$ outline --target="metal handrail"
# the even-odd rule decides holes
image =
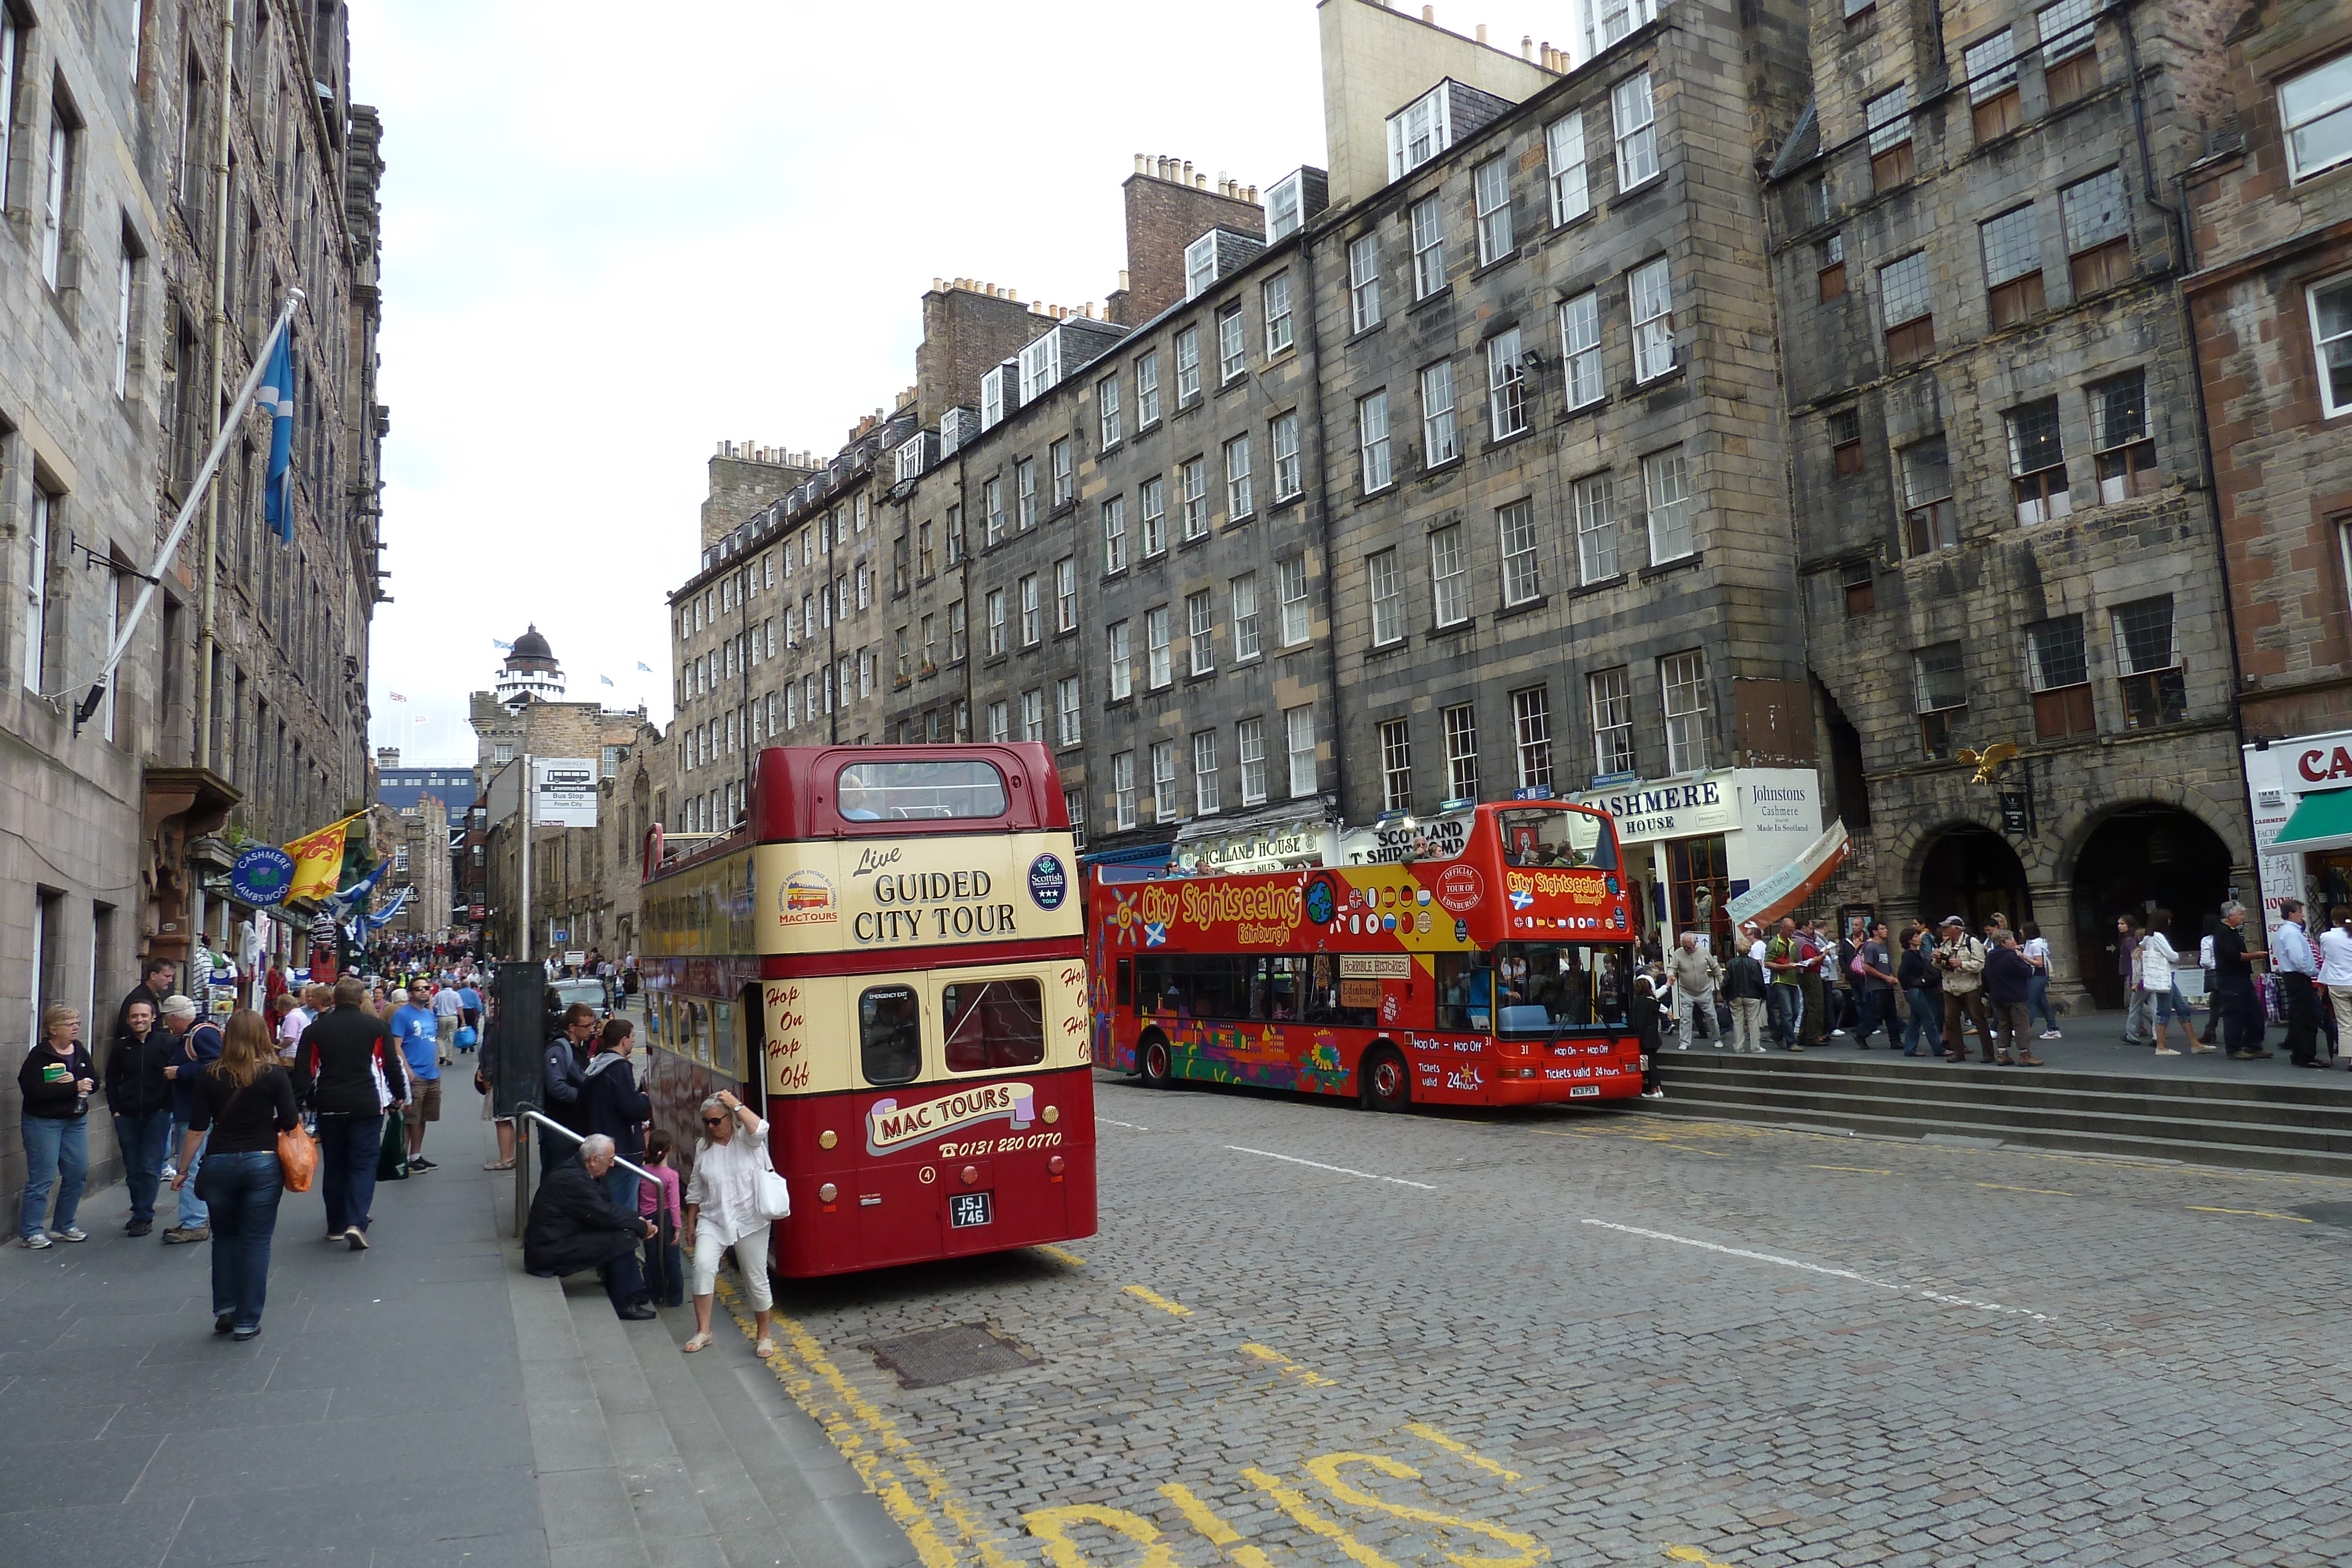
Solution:
[[[545,1116],[537,1111],[524,1107],[518,1107],[519,1119],[526,1119],[537,1122],[569,1138],[576,1145],[584,1143],[590,1134],[582,1134]],[[615,1153],[613,1163],[648,1180],[660,1181],[654,1174],[622,1158]]]
[[[525,1232],[530,1198],[530,1158],[535,1141],[525,1134],[524,1123],[536,1122],[572,1140],[575,1145],[584,1143],[586,1136],[545,1116],[526,1100],[515,1107],[516,1133],[516,1176],[515,1235],[520,1239]],[[646,1180],[660,1180],[651,1173],[614,1155],[614,1163]]]

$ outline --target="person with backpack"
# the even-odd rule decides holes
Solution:
[[[219,1027],[200,1019],[196,1002],[175,993],[163,1002],[164,1025],[177,1037],[177,1044],[164,1071],[173,1086],[173,1112],[170,1145],[178,1151],[176,1166],[170,1166],[178,1197],[178,1223],[164,1231],[163,1240],[167,1245],[188,1244],[210,1240],[209,1210],[194,1180],[202,1159],[203,1139],[189,1141],[184,1137],[198,1094],[197,1075],[221,1054],[224,1041]]]
[[[343,1240],[352,1252],[366,1249],[378,1163],[382,1156],[386,1109],[405,1107],[412,1092],[402,1055],[393,1043],[384,1022],[367,1009],[368,987],[354,975],[335,982],[332,1009],[306,1030],[296,1061],[295,1085],[299,1100],[317,1113],[320,1147],[319,1184],[327,1216],[327,1240]]]
[[[1986,950],[1981,941],[1969,934],[1964,917],[1955,915],[1944,918],[1933,961],[1940,976],[1944,993],[1944,1041],[1948,1060],[1959,1062],[1967,1059],[1966,1041],[1962,1032],[1964,1019],[1975,1026],[1983,1062],[1995,1061],[1995,1039],[1982,988]]]

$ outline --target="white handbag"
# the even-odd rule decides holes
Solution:
[[[791,1217],[792,1208],[788,1185],[785,1179],[774,1170],[767,1148],[761,1148],[761,1166],[755,1176],[756,1198],[755,1206],[761,1218],[771,1222]]]

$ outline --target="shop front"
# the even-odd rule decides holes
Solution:
[[[2242,750],[2252,810],[2257,872],[2266,935],[2279,925],[2281,901],[2296,897],[2323,912],[2352,904],[2352,729],[2250,745]]]
[[[1625,859],[1624,874],[1648,936],[1653,927],[1704,933],[1719,951],[1731,937],[1730,902],[1800,861],[1822,836],[1819,776],[1811,768],[1727,768],[1661,783],[1632,783],[1575,796],[1576,803],[1607,811],[1616,823]]]

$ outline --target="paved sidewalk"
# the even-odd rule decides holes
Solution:
[[[173,1247],[121,1235],[127,1210],[120,1184],[89,1194],[79,1218],[93,1239],[41,1251],[0,1248],[0,1565],[47,1568],[353,1563],[395,1568],[594,1568],[699,1563],[743,1568],[895,1568],[914,1559],[903,1535],[730,1326],[702,1356],[680,1356],[691,1312],[625,1325],[585,1276],[572,1290],[522,1274],[512,1224],[513,1176],[481,1172],[495,1145],[467,1092],[427,1140],[441,1169],[378,1186],[368,1252],[327,1244],[319,1195],[288,1195],[280,1211],[263,1334],[243,1345],[211,1333],[209,1243]]]

